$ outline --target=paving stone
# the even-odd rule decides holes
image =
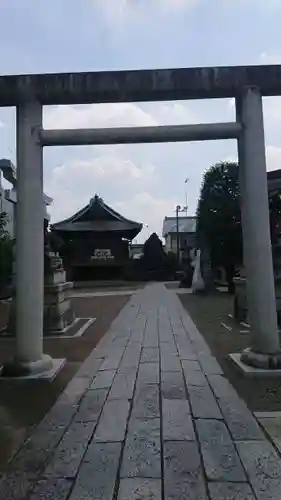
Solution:
[[[12,470],[35,476],[44,470],[51,456],[53,451],[58,444],[65,432],[65,427],[58,427],[52,430],[47,430],[37,427],[33,433],[21,448],[12,461],[11,466]]]
[[[160,334],[159,332],[159,346],[162,345],[167,344],[165,343],[170,343],[171,339],[172,333],[168,332],[163,332]]]
[[[175,332],[183,328],[183,327],[180,316],[176,315],[178,314],[172,315],[176,312],[174,310],[171,315],[171,311],[169,312],[170,320],[173,332]]]
[[[248,484],[242,483],[220,483],[212,482],[208,484],[208,486],[211,500],[256,500],[254,496],[251,488]]]
[[[156,333],[153,335],[150,334],[148,335],[145,334],[143,342],[143,347],[152,347],[156,348],[160,345],[159,344],[158,334]]]
[[[28,493],[33,489],[34,485],[34,477],[32,478],[26,473],[18,471],[13,471],[3,476],[0,481],[0,498],[4,500],[24,500],[29,498]]]
[[[178,351],[175,343],[172,336],[169,342],[161,343],[160,346],[160,351],[161,357],[162,357],[169,356],[167,357],[174,356],[178,356]]]
[[[82,400],[78,411],[75,416],[75,421],[81,421],[83,422],[92,421],[96,422],[98,420],[108,393],[108,389],[97,389],[95,390],[88,391]]]
[[[67,404],[74,405],[78,404],[81,399],[88,389],[91,383],[91,379],[86,377],[81,377],[75,376],[69,383],[66,388],[56,402]]]
[[[152,419],[144,420],[132,419],[129,425],[123,457],[123,460],[121,470],[121,477],[142,477],[161,478],[161,455],[160,432],[160,419]]]
[[[103,361],[99,368],[101,370],[114,370],[118,369],[120,363],[125,349],[116,349],[116,351],[112,350],[113,351],[109,350],[109,357]]]
[[[123,372],[118,372],[115,378],[108,396],[109,399],[132,399],[134,391],[135,382],[137,373],[136,371],[136,367],[131,367],[133,368],[128,367],[127,369],[123,368]]]
[[[197,420],[196,425],[203,457],[204,466],[207,477],[210,480],[219,481],[242,482],[246,482],[246,477],[237,453],[233,444],[229,433],[224,423],[216,420]]]
[[[197,443],[193,442],[170,442],[168,443],[164,443],[164,484],[165,500],[207,500],[206,490],[201,467]]]
[[[113,338],[111,344],[110,349],[120,349],[120,351],[125,350],[128,340],[128,335],[126,332],[122,332],[122,336],[123,335],[125,336],[119,337],[121,336]]]
[[[166,355],[165,353],[164,357],[161,353],[161,371],[177,371],[181,372],[182,370],[180,359],[178,355]]]
[[[224,422],[219,420],[211,419],[197,419],[196,422],[197,429],[200,443],[203,442],[213,443],[217,445],[224,444],[230,444],[233,442],[230,434]]]
[[[95,378],[92,383],[90,387],[91,390],[95,389],[99,389],[110,388],[111,386],[116,373],[116,370],[107,370],[103,371],[98,371]]]
[[[139,387],[137,386],[136,394],[135,395],[133,405],[132,416],[135,418],[139,418],[143,419],[150,418],[156,418],[160,416],[159,403],[159,387],[156,385],[140,385]]]
[[[118,370],[120,373],[125,372],[129,368],[137,368],[139,364],[140,358],[140,353],[132,352],[128,352],[124,354],[124,355],[119,366]]]
[[[144,316],[143,324],[139,323],[139,325],[133,329],[130,339],[136,341],[143,343],[144,335],[145,321],[146,321]]]
[[[200,355],[199,360],[204,372],[210,374],[223,374],[222,370],[220,366],[215,357],[207,355]]]
[[[268,441],[257,441],[255,442],[237,442],[236,444],[240,457],[248,475],[255,494],[259,500],[280,500],[281,476],[281,460],[274,448]]]
[[[123,360],[125,356],[133,356],[137,355],[140,356],[142,351],[142,344],[139,342],[135,342],[137,341],[130,340],[128,343],[123,356],[122,360]]]
[[[69,494],[73,484],[73,482],[67,479],[49,478],[50,479],[38,481],[32,493],[28,498],[31,500],[39,500],[37,499],[46,500],[67,500]]]
[[[142,350],[142,343],[141,339],[136,338],[131,334],[128,341],[125,352],[124,354],[129,351],[135,352],[140,354]]]
[[[198,361],[192,360],[182,360],[182,364],[183,370],[184,373],[187,386],[208,386],[208,382],[205,375],[204,374]]]
[[[187,342],[180,340],[182,341],[176,340],[176,342],[179,355],[182,360],[197,360],[197,356],[193,349],[192,345],[187,340]]]
[[[193,386],[188,388],[188,391],[190,399],[192,412],[195,418],[206,418],[221,419],[222,416],[216,401],[212,393],[210,388],[206,386],[204,387],[197,387]]]
[[[208,381],[212,388],[217,398],[221,399],[222,398],[231,398],[232,400],[237,399],[238,399],[238,395],[231,384],[230,383],[224,376],[211,374],[207,374]]]
[[[94,350],[90,355],[83,363],[77,372],[75,376],[78,378],[84,378],[82,377],[88,378],[92,380],[94,378],[95,374],[103,362],[104,360],[104,356],[101,352],[97,352],[95,353],[97,357],[96,359],[94,356]]]
[[[194,371],[189,369],[186,369],[185,362],[185,361],[182,362],[183,366],[183,371],[184,373],[187,386],[188,387],[194,386],[201,387],[207,386],[208,388],[208,383],[206,378],[203,372],[201,371]]]
[[[184,400],[170,400],[164,399],[162,402],[163,433],[163,439],[166,441],[186,441],[195,441],[195,436],[193,424],[190,413],[190,407],[188,401]]]
[[[279,452],[281,452],[281,418],[279,417],[274,417],[276,418],[269,417],[271,418],[260,418],[259,421],[262,426],[267,432],[277,448],[278,448]]]
[[[180,323],[173,329],[173,332],[175,339],[180,338],[186,338],[186,333],[184,328],[182,324],[180,319],[179,318]]]
[[[119,489],[118,496],[117,500],[161,500],[161,479],[134,478],[126,479],[121,479]]]
[[[252,413],[248,408],[245,402],[239,396],[227,379],[219,375],[207,375],[209,382],[216,396],[223,415],[234,439],[239,440],[261,440],[265,439],[264,433],[262,431]]]
[[[183,376],[181,372],[173,372],[161,371],[161,392],[162,398],[171,399],[187,399],[186,390],[184,385],[184,381]]]
[[[184,360],[183,362],[182,360],[182,365],[184,368],[186,372],[193,372],[195,371],[202,372],[202,369],[198,360]]]
[[[235,399],[231,400],[230,398],[226,400],[221,398],[219,401],[219,405],[224,418],[232,435],[235,440],[239,440],[243,441],[248,440],[250,441],[255,440],[264,440],[265,438],[264,434],[258,424],[255,418],[247,407],[244,401]]]
[[[143,363],[139,365],[138,377],[138,381],[142,384],[158,384],[159,382],[159,363]]]
[[[111,500],[113,497],[121,452],[121,443],[98,443],[92,442],[86,455],[84,462],[81,467],[73,490],[68,500]]]
[[[158,363],[159,361],[159,348],[157,347],[144,347],[142,350],[142,352],[140,362],[143,363]]]
[[[94,436],[94,441],[105,442],[120,442],[124,440],[125,436],[126,429],[130,406],[129,401],[125,400],[113,400],[107,402],[104,407],[102,414]]]
[[[160,418],[149,419],[140,419],[131,417],[128,426],[128,436],[131,436],[137,439],[146,439],[152,437],[158,438],[160,435],[161,424],[160,423]]]
[[[65,434],[45,472],[45,476],[50,476],[64,478],[73,478],[76,476],[77,472],[95,428],[96,423],[91,422],[85,423],[74,422],[69,428]]]
[[[65,403],[56,402],[55,404],[42,420],[38,426],[39,429],[43,431],[48,432],[55,429],[60,426],[64,426],[64,427],[68,426],[74,416],[77,412],[78,406],[76,405]]]

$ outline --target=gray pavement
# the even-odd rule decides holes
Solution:
[[[144,500],[280,500],[281,482],[281,460],[277,450],[268,439],[255,418],[224,376],[219,365],[189,316],[183,308],[175,292],[166,289],[162,283],[148,286],[134,294],[114,322],[105,336],[84,363],[60,397],[13,460],[7,473],[0,481],[0,498],[18,500]]]

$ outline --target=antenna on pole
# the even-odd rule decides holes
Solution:
[[[186,178],[185,181],[185,212],[187,217],[188,209],[188,203],[187,190],[187,186],[186,186],[189,180],[189,178]]]

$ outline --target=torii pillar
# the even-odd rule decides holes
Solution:
[[[42,126],[42,105],[36,101],[26,101],[17,106],[16,134],[17,140],[17,195],[16,218],[16,347],[14,360],[3,368],[2,376],[17,376],[37,374],[50,370],[53,366],[53,362],[50,356],[43,354],[43,318],[44,296],[44,209],[43,186],[43,153],[39,138],[39,132]]]
[[[281,367],[281,359],[277,321],[275,289],[270,230],[267,181],[265,144],[262,99],[262,95],[258,87],[250,87],[245,89],[240,97],[236,99],[237,121],[241,122],[243,127],[242,135],[238,140],[238,148],[241,194],[241,202],[244,262],[246,270],[246,284],[249,318],[252,337],[252,345],[241,354],[241,362],[259,368],[275,369]]]

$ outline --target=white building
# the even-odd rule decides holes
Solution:
[[[186,250],[195,248],[196,244],[196,216],[179,216],[178,219],[179,245],[181,252]],[[165,240],[165,251],[167,252],[171,251],[175,253],[177,252],[177,220],[176,216],[172,217],[165,217],[163,224],[163,231],[162,233]]]
[[[0,213],[6,212],[7,216],[7,224],[6,229],[9,233],[12,238],[16,237],[15,236],[16,212],[17,193],[16,188],[17,181],[16,172],[16,168],[12,162],[8,159],[1,159],[0,162]],[[53,199],[44,194],[45,215],[45,219],[50,219],[50,216],[47,211],[47,206],[51,204]],[[9,182],[13,187],[9,189],[5,189],[3,185],[3,181],[4,179]]]

